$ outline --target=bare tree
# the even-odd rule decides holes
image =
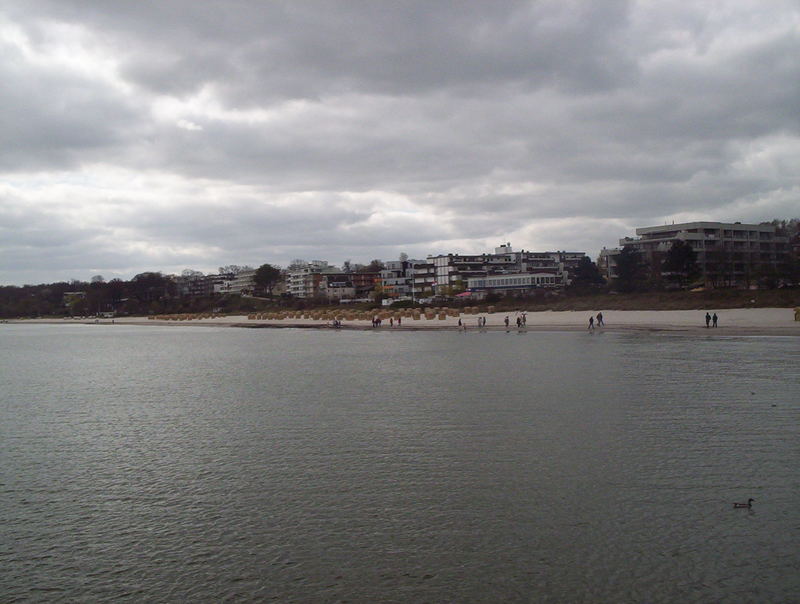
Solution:
[[[236,275],[242,272],[246,271],[253,270],[253,268],[249,266],[245,265],[242,266],[238,265],[225,265],[218,268],[219,274],[231,274]]]

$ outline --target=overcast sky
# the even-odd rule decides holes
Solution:
[[[19,284],[103,276],[127,278],[144,271],[214,270],[223,264],[286,264],[294,258],[363,262],[450,252],[481,253],[507,241],[516,249],[585,251],[593,257],[640,226],[695,220],[755,222],[800,215],[800,6],[797,1],[632,2],[616,1],[400,1],[4,0],[0,6],[0,283]]]

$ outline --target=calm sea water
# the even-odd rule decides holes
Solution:
[[[0,597],[3,602],[38,601],[523,602],[800,602],[800,438],[800,339],[596,333],[408,333],[167,327],[2,325],[0,335]],[[732,501],[756,499],[753,510],[733,510]]]

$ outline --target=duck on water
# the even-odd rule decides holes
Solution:
[[[755,500],[753,498],[749,498],[747,502],[748,503],[740,503],[734,502],[733,505],[734,508],[751,508],[752,504]]]

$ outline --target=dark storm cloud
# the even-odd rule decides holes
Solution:
[[[517,246],[599,249],[640,226],[669,219],[760,220],[796,214],[800,155],[800,36],[796,3],[725,2],[713,6],[666,3],[541,1],[537,2],[257,2],[20,0],[5,3],[0,11],[0,77],[4,81],[0,131],[0,173],[4,266],[104,267],[118,272],[265,261],[285,262],[293,256],[360,260],[406,252],[480,251],[510,237]],[[105,258],[100,265],[80,258]]]

